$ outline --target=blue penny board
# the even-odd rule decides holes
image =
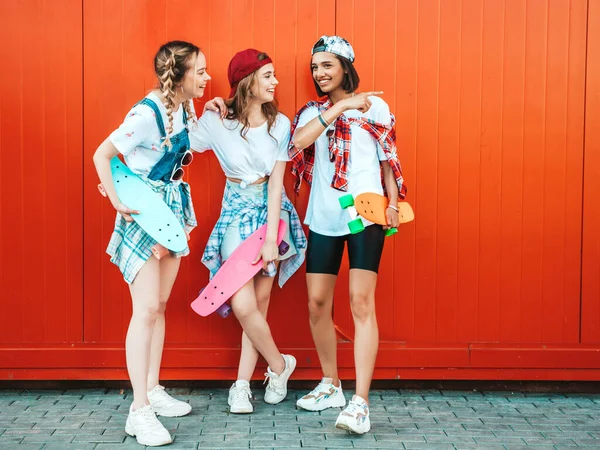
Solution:
[[[133,218],[144,231],[160,244],[172,251],[179,252],[187,248],[187,241],[186,234],[177,218],[168,206],[157,193],[152,190],[142,179],[131,171],[116,155],[111,161],[111,168],[114,185],[120,201],[131,209],[140,211],[140,214],[131,215]]]

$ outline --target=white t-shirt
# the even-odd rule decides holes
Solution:
[[[319,234],[330,236],[340,236],[349,234],[348,222],[352,219],[347,210],[342,210],[338,202],[338,198],[349,193],[355,196],[367,192],[383,194],[381,179],[380,161],[388,160],[378,142],[366,131],[354,124],[351,125],[351,141],[347,192],[339,191],[330,186],[335,173],[335,164],[329,160],[329,139],[326,134],[327,130],[334,128],[332,123],[319,137],[315,142],[315,161],[312,185],[305,220],[305,224],[313,231]],[[386,102],[379,97],[373,96],[368,98],[373,102],[371,108],[364,114],[357,110],[350,110],[343,112],[347,118],[363,118],[372,120],[382,124],[391,124],[390,110]],[[299,118],[298,129],[318,116],[318,110],[315,106],[304,111]],[[372,225],[372,222],[362,219],[365,226]]]
[[[191,148],[196,151],[202,152],[209,149],[213,150],[226,176],[243,180],[240,184],[242,188],[266,176],[270,175],[277,161],[290,161],[287,150],[290,137],[290,120],[284,115],[279,113],[269,135],[267,123],[255,128],[249,128],[244,138],[239,134],[242,127],[239,122],[226,119],[222,120],[216,112],[206,111],[198,121],[198,126],[190,131]]]
[[[161,147],[161,134],[157,124],[155,114],[150,106],[138,104],[132,108],[119,128],[109,135],[110,140],[124,157],[127,166],[135,173],[146,177],[168,149],[167,147]],[[181,104],[173,114],[173,132],[168,136],[172,136],[184,130],[183,115],[184,108]],[[164,104],[154,93],[149,93],[146,97],[158,105],[166,131],[169,122]],[[195,117],[194,107],[192,102],[192,111]]]

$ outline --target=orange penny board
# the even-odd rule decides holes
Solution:
[[[355,199],[355,207],[358,214],[364,218],[374,223],[382,225],[387,225],[386,210],[389,203],[387,197],[374,193],[365,193],[358,195]],[[403,202],[398,202],[399,216],[399,223],[405,223],[414,220],[414,213],[409,203],[401,201]]]

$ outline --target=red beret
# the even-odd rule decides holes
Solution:
[[[255,49],[246,49],[246,50],[236,53],[229,63],[228,70],[228,78],[231,88],[230,97],[234,96],[239,82],[246,77],[272,61],[270,57],[259,60],[258,56],[263,53]]]

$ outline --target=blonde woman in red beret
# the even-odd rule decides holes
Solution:
[[[231,299],[231,306],[243,329],[241,354],[237,379],[229,391],[229,404],[231,413],[251,413],[253,409],[249,383],[260,353],[269,364],[265,375],[268,380],[264,398],[267,403],[277,404],[287,396],[287,381],[296,367],[296,359],[291,355],[281,354],[273,339],[266,318],[272,285],[279,267],[279,286],[283,285],[302,264],[307,243],[298,214],[283,189],[283,177],[289,156],[287,150],[290,137],[290,120],[279,112],[275,94],[278,83],[273,62],[267,54],[254,49],[247,49],[236,54],[229,63],[228,74],[231,91],[221,114],[207,110],[198,121],[198,127],[190,133],[191,147],[200,152],[210,149],[214,152],[227,178],[220,216],[209,238],[202,260],[213,276],[237,247],[260,226],[267,224],[266,240],[255,262],[262,260],[263,270],[239,290]],[[277,242],[277,232],[280,218],[288,224],[284,239],[290,246],[287,252],[280,257]],[[210,106],[216,110],[216,101]]]

